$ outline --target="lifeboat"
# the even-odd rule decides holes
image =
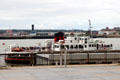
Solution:
[[[20,52],[24,51],[23,48],[18,48],[16,47],[11,49],[13,53],[14,52]]]

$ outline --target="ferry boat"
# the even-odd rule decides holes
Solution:
[[[64,33],[60,33],[62,32],[55,34],[58,36],[55,36],[54,40],[54,44],[52,50],[57,51],[65,50],[66,49],[68,51],[73,51],[88,50],[108,50],[112,49],[113,45],[111,44],[107,44],[103,41],[98,40],[91,38],[88,36],[82,36],[76,35],[73,33],[72,33],[68,36],[67,36],[65,40],[64,38]]]
[[[92,38],[88,36],[83,36],[75,35],[74,33],[68,34],[70,35],[65,38],[64,37],[64,33],[60,32],[59,32],[57,33],[56,33],[54,38],[54,42],[50,41],[48,41],[46,42],[47,46],[45,47],[36,46],[34,47],[21,47],[17,46],[13,45],[15,46],[10,46],[10,52],[8,52],[12,54],[10,54],[5,57],[5,61],[9,63],[9,62],[12,63],[10,62],[21,63],[31,63],[32,59],[33,59],[32,52],[36,53],[40,51],[63,51],[61,50],[65,51],[63,50],[72,51],[82,51],[86,50],[84,51],[89,50],[111,50],[113,46],[112,44],[107,44],[103,41],[97,40]]]

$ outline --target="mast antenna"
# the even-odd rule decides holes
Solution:
[[[89,25],[90,37],[92,37],[92,31],[91,20],[89,18],[88,22],[89,20]]]

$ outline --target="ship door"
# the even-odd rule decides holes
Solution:
[[[98,43],[96,47],[97,47],[97,51],[99,47]]]

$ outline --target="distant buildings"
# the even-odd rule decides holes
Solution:
[[[34,31],[33,26],[31,30],[3,30],[5,31],[0,30],[0,37],[22,37],[27,36],[25,37],[34,36],[55,36],[53,35],[57,32],[64,32],[65,35],[68,35],[72,32],[77,35],[85,35],[86,33],[86,31],[76,30],[35,30]]]
[[[98,32],[100,36],[101,35],[120,35],[120,27],[115,27],[112,29],[111,29],[108,27],[104,28],[106,29],[102,29]]]
[[[0,37],[27,37],[42,36],[55,36],[53,35],[57,32],[64,32],[65,36],[69,35],[71,32],[77,35],[88,35],[89,36],[91,32],[90,31],[78,30],[36,30],[34,29],[34,25],[32,25],[31,30],[0,30]],[[100,36],[101,37],[104,36],[102,37],[107,36],[115,36],[113,37],[118,36],[120,37],[120,27],[116,27],[112,28],[107,27],[103,29],[102,29],[99,31],[92,31],[92,36],[95,37],[93,36],[98,37]]]
[[[109,29],[109,27],[104,28],[106,29],[101,29],[99,32],[99,34],[104,35],[111,35],[117,32],[113,29]]]

